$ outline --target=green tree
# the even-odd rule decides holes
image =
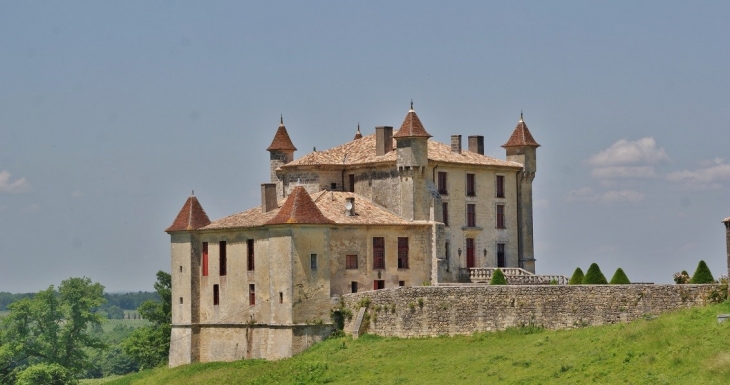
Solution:
[[[596,263],[592,263],[589,268],[585,275],[582,284],[606,284],[608,283],[605,277]]]
[[[158,301],[147,300],[139,307],[138,311],[142,318],[152,322],[152,326],[137,328],[123,343],[123,348],[125,353],[139,363],[141,370],[164,365],[168,362],[171,331],[171,277],[169,273],[158,271],[157,276],[157,282],[153,285],[162,300]]]
[[[496,269],[493,274],[490,283],[490,285],[507,285],[507,282],[505,277],[501,269]]]
[[[100,349],[105,347],[101,340],[89,333],[93,326],[99,326],[102,318],[92,311],[104,301],[102,284],[92,283],[89,278],[71,278],[61,282],[57,293],[52,285],[47,289],[38,293],[32,298],[24,298],[9,305],[10,314],[2,320],[3,326],[2,337],[4,354],[11,367],[20,370],[27,365],[40,363],[59,365],[75,375],[90,365],[87,353],[89,349]],[[43,366],[37,371],[51,370],[52,366]]]
[[[39,363],[28,367],[20,372],[17,377],[16,385],[69,385],[78,384],[78,381],[70,370],[56,363]]]
[[[610,284],[630,284],[630,282],[628,278],[622,269],[623,268],[618,268],[614,274],[610,282]]]
[[[584,274],[581,268],[577,267],[574,272],[570,279],[569,284],[573,285],[574,284],[583,284]]]
[[[698,265],[697,268],[690,281],[691,284],[702,284],[713,283],[715,282],[712,274],[709,268],[703,260],[701,260]]]

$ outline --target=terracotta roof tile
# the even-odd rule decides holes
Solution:
[[[505,147],[527,146],[538,147],[540,146],[534,139],[529,130],[527,126],[524,122],[521,115],[520,120],[508,141],[502,147],[507,148]]]
[[[432,137],[425,129],[417,115],[412,108],[407,114],[405,119],[397,133],[393,135],[394,138],[417,137],[425,137],[427,138]]]
[[[376,156],[376,139],[374,133],[327,150],[311,153],[280,167],[284,169],[305,166],[324,166],[328,165],[340,167],[353,165],[380,164],[391,164],[395,167],[396,155],[395,150],[381,156]],[[433,140],[428,139],[428,157],[430,161],[460,164],[483,165],[487,166],[522,167],[517,163],[498,159],[476,153],[465,151],[461,153],[453,153],[450,146]]]
[[[267,151],[278,150],[291,150],[296,151],[297,149],[293,144],[283,123],[283,118],[282,121],[278,128],[270,146],[267,149]]]
[[[172,225],[165,230],[166,232],[185,231],[196,230],[206,226],[211,223],[207,215],[198,200],[195,196],[190,196],[186,201],[182,208],[175,219]]]
[[[265,223],[268,225],[281,224],[332,224],[335,222],[325,217],[314,202],[302,185],[294,188],[284,204],[279,210],[275,217]]]

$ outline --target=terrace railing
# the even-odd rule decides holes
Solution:
[[[512,268],[506,267],[501,269],[508,284],[513,285],[536,285],[556,283],[560,285],[567,285],[570,277],[559,275],[536,275],[528,271],[521,268]],[[489,283],[496,268],[491,267],[489,268],[469,268],[469,274],[470,282],[475,283]]]

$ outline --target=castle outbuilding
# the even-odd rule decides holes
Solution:
[[[471,270],[490,267],[517,267],[535,273],[535,260],[532,231],[532,184],[536,170],[536,143],[522,117],[504,146],[506,161],[484,155],[484,136],[468,136],[467,148],[462,148],[462,135],[452,135],[449,145],[433,140],[411,105],[398,131],[389,126],[377,126],[374,133],[362,136],[359,125],[354,139],[336,147],[294,159],[295,148],[282,119],[269,148],[270,181],[261,185],[261,205],[211,222],[196,197],[191,195],[167,231],[171,237],[172,298],[173,308],[170,366],[194,362],[227,361],[248,358],[280,359],[294,355],[331,333],[330,310],[336,297],[349,293],[402,286],[434,285],[467,281]]]

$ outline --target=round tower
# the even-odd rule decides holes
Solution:
[[[413,108],[413,103],[411,100],[411,107],[399,130],[392,136],[396,141],[397,168],[400,176],[401,192],[401,216],[413,220],[429,220],[430,214],[430,197],[427,186],[425,171],[428,165],[428,140],[431,136],[425,129]]]
[[[270,153],[270,169],[271,183],[275,183],[277,186],[277,197],[284,197],[283,185],[283,181],[277,176],[276,169],[292,161],[294,157],[294,153],[297,149],[293,144],[289,136],[283,121],[283,114],[280,118],[280,124],[273,139],[271,144],[267,149]]]
[[[520,119],[509,140],[502,146],[506,151],[507,160],[523,164],[523,169],[519,173],[517,179],[517,204],[518,236],[518,254],[520,267],[535,274],[535,266],[533,232],[533,221],[532,184],[536,171],[536,149],[540,146],[533,137],[524,121],[521,112]]]

